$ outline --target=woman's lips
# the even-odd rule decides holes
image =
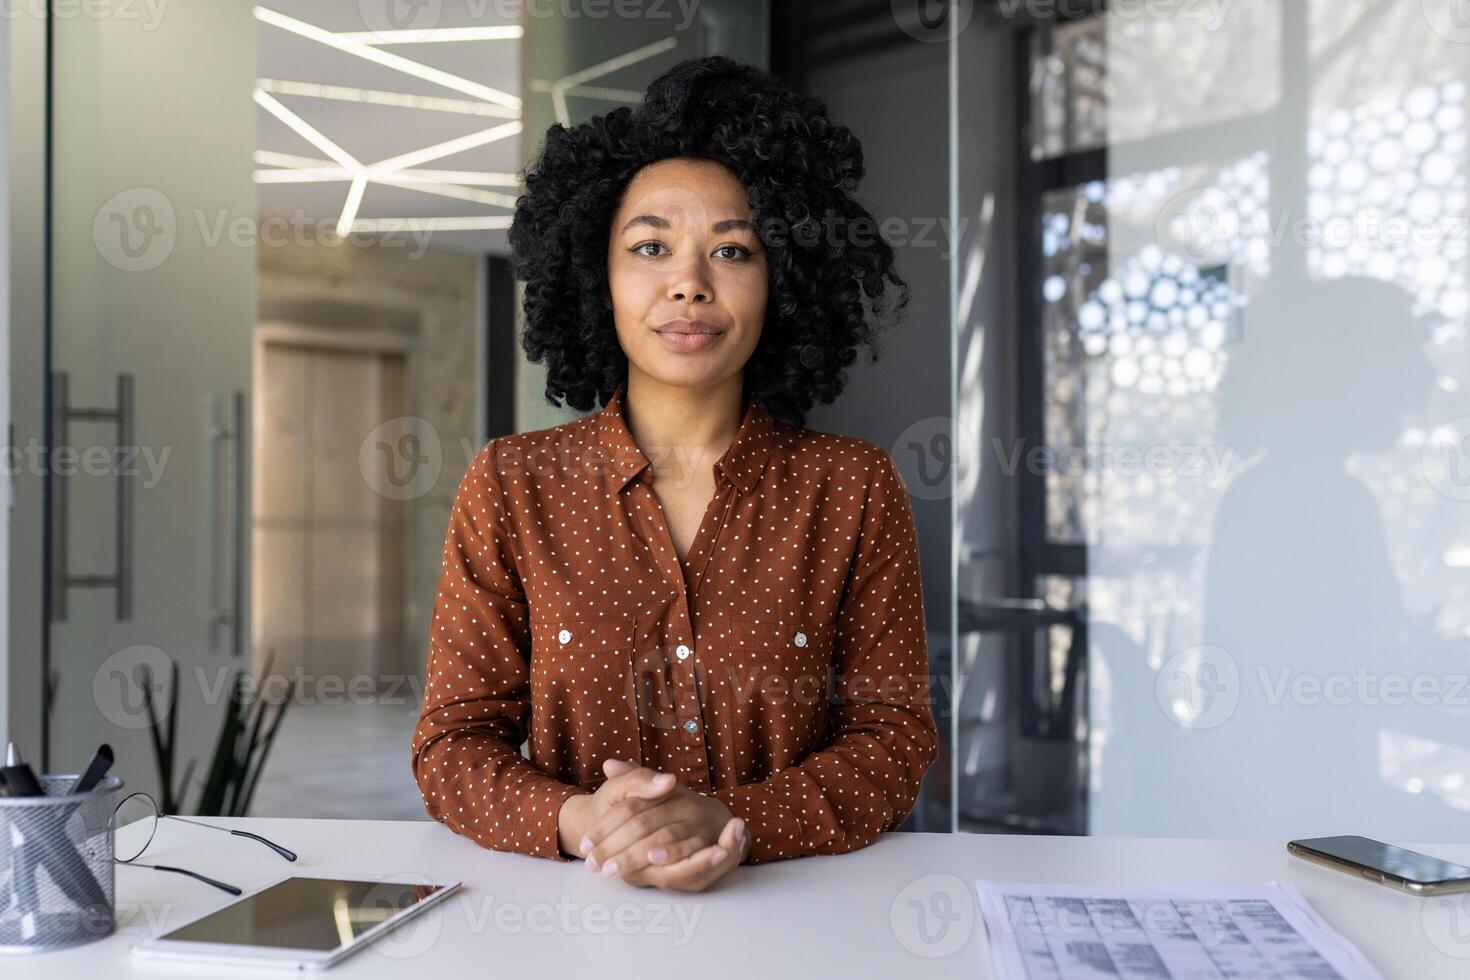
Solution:
[[[709,347],[715,343],[722,337],[724,333],[684,333],[673,331],[655,331],[665,344],[675,351],[682,352],[695,352]]]

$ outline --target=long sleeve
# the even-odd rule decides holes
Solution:
[[[423,706],[412,739],[412,767],[430,817],[487,848],[565,860],[558,847],[558,813],[569,796],[588,790],[557,780],[519,753],[530,723],[529,677],[530,623],[527,605],[506,532],[506,504],[496,471],[493,439],[475,457],[460,484],[451,511],[442,556],[442,570],[433,613]]]
[[[745,821],[753,839],[749,864],[813,854],[845,853],[872,844],[881,833],[896,829],[916,804],[923,776],[938,754],[938,735],[929,701],[928,662],[917,535],[907,490],[891,457],[885,453],[864,505],[858,543],[839,612],[834,648],[836,683],[829,744],[762,780],[711,792]]]

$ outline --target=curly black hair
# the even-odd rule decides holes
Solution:
[[[531,362],[547,364],[547,401],[585,411],[605,403],[627,377],[628,363],[616,336],[607,273],[607,235],[625,189],[639,170],[662,159],[680,157],[712,160],[726,166],[743,184],[767,258],[769,296],[761,339],[745,368],[745,390],[776,418],[800,428],[813,402],[830,403],[839,395],[860,345],[879,358],[879,329],[899,320],[910,296],[907,283],[896,273],[893,249],[877,232],[877,220],[852,196],[865,171],[861,144],[848,128],[830,122],[823,101],[796,93],[770,74],[722,55],[683,60],[653,82],[636,108],[620,107],[574,127],[550,126],[539,154],[520,174],[526,191],[518,198],[509,234],[515,277],[525,281],[523,347]],[[897,303],[887,303],[885,281],[898,289]]]

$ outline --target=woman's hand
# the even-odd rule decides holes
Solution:
[[[585,856],[592,846],[586,834],[616,804],[623,801],[628,812],[636,812],[643,807],[652,805],[673,789],[677,782],[673,774],[661,773],[619,760],[604,761],[604,772],[609,778],[593,793],[583,793],[567,797],[558,814],[558,837],[560,851],[570,855]]]
[[[616,876],[638,886],[653,886],[669,890],[697,892],[708,888],[746,859],[750,849],[750,838],[740,818],[731,818],[723,827],[715,843],[679,860],[671,854],[662,862],[652,862],[650,857],[661,857],[660,849],[668,850],[666,845],[653,844],[645,849],[642,841],[624,853],[631,855],[643,854],[649,862],[625,874],[620,870]]]
[[[592,824],[585,838],[588,868],[639,886],[654,886],[671,890],[699,891],[708,887],[747,858],[751,844],[742,820],[735,818],[722,802],[677,784],[653,798],[627,795],[614,801]],[[619,760],[606,760],[604,770],[610,777],[605,785],[632,777],[631,785],[652,784],[662,774]]]

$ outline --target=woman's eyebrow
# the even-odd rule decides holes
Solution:
[[[670,226],[669,221],[659,216],[646,214],[636,216],[627,221],[619,233],[625,232],[636,225],[647,225],[660,230],[668,230]],[[723,219],[711,226],[714,233],[722,233],[736,229],[754,231],[755,227],[754,223],[748,220],[739,218]]]

